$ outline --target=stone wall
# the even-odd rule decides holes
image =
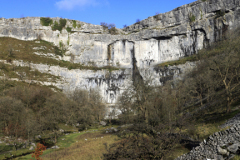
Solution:
[[[220,128],[225,127],[231,127],[231,128],[224,131],[220,131],[215,133],[199,144],[199,146],[193,149],[187,154],[185,154],[175,159],[176,160],[225,160],[233,158],[236,155],[240,155],[240,114],[236,115],[236,116],[229,120],[224,124],[220,126]]]

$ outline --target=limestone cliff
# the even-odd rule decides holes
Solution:
[[[65,55],[59,59],[87,65],[94,65],[100,67],[108,65],[118,67],[119,70],[110,72],[106,70],[96,71],[74,69],[70,71],[65,68],[49,66],[46,70],[42,69],[44,64],[35,64],[37,69],[56,75],[61,76],[67,80],[67,85],[63,89],[75,89],[76,87],[85,88],[99,88],[107,104],[111,104],[115,103],[118,96],[132,82],[134,74],[133,70],[137,68],[140,75],[144,80],[151,78],[154,85],[161,85],[169,75],[173,78],[178,74],[183,72],[181,68],[186,68],[187,64],[184,66],[161,69],[154,67],[157,64],[168,61],[176,60],[182,57],[194,54],[205,46],[210,45],[221,38],[226,31],[239,27],[240,21],[240,0],[208,0],[204,1],[201,0],[179,7],[169,12],[150,17],[144,20],[129,26],[121,30],[118,30],[119,34],[115,35],[111,35],[105,30],[103,26],[90,24],[78,21],[75,22],[78,27],[73,27],[74,21],[68,20],[65,27],[61,32],[57,30],[52,30],[52,26],[44,26],[41,24],[40,17],[15,19],[0,19],[0,37],[11,37],[23,40],[34,40],[40,38],[46,41],[53,42],[55,45],[64,47],[67,51]],[[60,18],[52,18],[53,22],[59,22]],[[71,32],[67,32],[66,26],[73,28]]]

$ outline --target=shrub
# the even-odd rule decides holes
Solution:
[[[108,24],[104,22],[101,22],[100,24],[103,28],[104,30],[108,29]]]
[[[71,27],[68,27],[66,28],[67,32],[71,33],[72,29]]]
[[[189,16],[189,20],[191,23],[195,21],[196,17],[194,15],[190,14]]]
[[[59,23],[56,21],[55,21],[53,26],[52,29],[52,30],[56,31],[54,30],[58,30],[61,31],[65,26],[67,21],[65,20],[67,19],[61,19],[60,18]]]
[[[43,26],[51,26],[49,25],[53,24],[53,22],[51,18],[48,17],[44,18],[46,17],[42,17],[41,16],[40,21]]]
[[[67,22],[66,19],[62,19],[62,17],[59,22],[60,22],[60,27],[63,28],[64,28]]]
[[[62,57],[65,50],[63,50],[59,49],[56,45],[54,48],[54,52],[57,56],[58,55]]]
[[[52,25],[52,30],[56,31],[54,30],[60,30],[59,25],[57,21],[55,21],[53,27]]]
[[[221,10],[218,10],[216,13],[216,17],[219,18],[217,17],[221,17],[225,15],[225,12]]]
[[[37,160],[43,160],[39,157],[44,153],[42,152],[46,150],[46,146],[45,146],[42,144],[38,143],[34,153],[33,152],[32,157],[36,159]]]
[[[111,23],[110,24],[103,22],[101,22],[100,25],[103,26],[103,29],[106,30],[108,29],[109,33],[114,35],[118,34],[118,32],[116,28],[115,24]]]
[[[72,24],[73,28],[76,28],[77,27],[76,20],[71,21],[73,22],[73,26]]]
[[[118,32],[116,28],[117,27],[113,27],[109,29],[109,33],[113,35],[119,34],[118,33]]]
[[[134,24],[140,24],[141,19],[140,21],[140,19],[136,19],[136,23]]]

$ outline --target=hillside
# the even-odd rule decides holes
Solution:
[[[91,66],[102,67],[109,66],[122,69],[110,73],[105,70],[92,73],[91,70],[85,71],[72,70],[73,74],[63,73],[62,77],[68,79],[70,76],[72,79],[64,90],[73,90],[76,88],[99,88],[106,104],[110,105],[115,104],[119,96],[133,81],[133,66],[137,67],[138,72],[145,80],[149,77],[153,77],[152,83],[156,85],[162,85],[160,79],[165,73],[155,71],[152,66],[165,62],[174,60],[197,53],[198,50],[220,39],[225,32],[239,26],[239,17],[238,13],[239,1],[226,0],[208,1],[200,0],[177,8],[169,12],[154,16],[129,26],[122,30],[115,28],[114,32],[104,26],[90,24],[78,21],[58,18],[29,17],[18,19],[6,19],[2,18],[0,21],[0,37],[9,37],[27,41],[39,39],[52,43],[60,48],[60,50],[67,50],[60,59],[66,61],[77,63],[87,66]],[[55,75],[61,74],[59,70],[55,71],[54,69],[50,72]],[[110,75],[110,79],[107,79],[108,75]]]
[[[55,148],[54,153],[50,149],[44,152],[43,158],[76,159],[76,152],[83,152],[89,158],[106,159],[173,159],[192,150],[189,154],[184,155],[178,159],[210,158],[229,159],[239,154],[239,123],[238,116],[239,112],[240,84],[239,45],[240,39],[239,0],[200,0],[180,7],[166,13],[159,14],[121,29],[104,25],[94,25],[79,21],[60,18],[38,17],[14,18],[10,19],[0,18],[0,155],[0,159],[21,158],[29,159],[34,147],[35,143],[40,143],[49,148]],[[223,124],[235,116],[234,123]],[[232,145],[236,146],[234,152],[230,149]],[[229,138],[227,132],[232,133]],[[220,130],[219,125],[224,125]]]

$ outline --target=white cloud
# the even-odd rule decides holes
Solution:
[[[96,2],[100,0],[98,0],[61,0],[57,2],[54,4],[58,7],[57,8],[65,10],[70,10],[76,8],[74,7],[82,8],[88,6],[96,6],[101,4],[100,2]],[[104,0],[104,3],[106,3],[106,0]]]

